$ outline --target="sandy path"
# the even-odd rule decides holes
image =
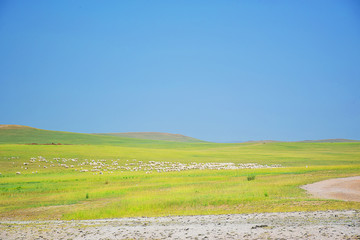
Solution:
[[[306,190],[315,197],[329,199],[335,199],[349,201],[355,201],[360,202],[360,176],[355,177],[341,178],[331,179],[310,184],[301,187]]]
[[[0,239],[85,239],[89,240],[96,239],[318,239],[360,239],[360,213],[356,211],[325,211],[323,212],[303,212],[247,214],[194,216],[182,216],[151,218],[131,218],[96,220],[70,221],[4,221],[0,222]]]

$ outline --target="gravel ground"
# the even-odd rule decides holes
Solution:
[[[0,221],[0,239],[328,239],[360,239],[360,212],[356,211],[325,211],[323,212],[303,212],[247,214],[191,216],[178,216],[151,218],[131,218],[96,220],[60,221]]]

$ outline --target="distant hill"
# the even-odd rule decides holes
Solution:
[[[350,142],[360,142],[359,140],[345,139],[323,139],[319,140],[310,140],[298,141],[300,142],[317,143],[333,143]]]
[[[0,130],[5,129],[35,129],[35,128],[27,126],[21,125],[12,125],[4,124],[0,124]]]
[[[157,140],[165,141],[186,142],[204,142],[204,141],[190,137],[179,134],[164,133],[158,132],[127,132],[125,133],[96,133],[96,135],[102,135],[111,136],[122,137],[133,138],[142,139]]]
[[[244,142],[247,143],[271,143],[288,142],[294,142],[311,143],[333,143],[350,142],[360,142],[359,140],[345,139],[321,139],[319,140],[312,140],[294,141],[285,141],[267,140],[250,141]]]
[[[253,140],[255,141],[251,140],[253,141],[246,141],[246,143],[272,143],[281,142],[283,141],[269,140]]]
[[[42,144],[51,145],[83,144],[106,145],[141,146],[148,145],[159,144],[171,146],[177,144],[200,143],[203,141],[192,138],[176,134],[157,134],[162,137],[155,138],[155,134],[153,134],[153,139],[148,138],[146,139],[143,135],[139,135],[142,139],[135,138],[134,134],[132,136],[105,134],[91,134],[45,130],[19,125],[8,125],[0,124],[0,144],[19,144],[44,145]],[[166,136],[174,136],[170,140],[166,140]],[[177,136],[178,141],[174,140]]]
[[[249,141],[243,143],[275,143],[288,142],[292,142],[309,143],[330,143],[355,142],[360,142],[359,140],[346,139],[340,138],[337,138],[333,139],[326,139],[312,140],[294,141],[285,141],[267,140]]]
[[[58,131],[43,130],[26,126],[16,125],[0,125],[0,144],[52,144],[56,145],[65,144],[107,144],[111,145],[126,144],[136,145],[145,143],[150,144],[154,143],[154,141],[119,137],[88,134]]]
[[[168,146],[185,146],[189,146],[196,143],[203,144],[215,144],[179,134],[152,132],[140,132],[118,133],[106,133],[90,134],[47,130],[39,129],[27,126],[18,125],[0,124],[0,144],[52,144],[56,145],[65,144],[86,144],[109,145],[124,145],[131,146],[164,144]],[[313,140],[297,141],[295,142],[312,143],[325,143],[360,142],[359,140],[343,139],[323,139],[321,140]],[[282,141],[264,140],[256,141],[243,142],[246,143],[274,143]]]

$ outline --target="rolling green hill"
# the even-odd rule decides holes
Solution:
[[[158,140],[165,141],[186,142],[204,142],[204,141],[194,138],[186,136],[179,134],[164,133],[156,132],[128,132],[126,133],[96,133],[96,135],[112,136],[121,137],[133,138],[142,139]]]
[[[140,139],[119,136],[105,135],[101,135],[78,133],[58,131],[43,130],[26,126],[16,125],[0,125],[0,144],[43,144],[54,145],[81,144],[104,145],[121,145],[125,146],[152,145],[156,144],[167,145],[177,145],[182,143],[173,142],[169,142],[156,140]]]

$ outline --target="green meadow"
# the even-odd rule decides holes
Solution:
[[[335,200],[315,199],[298,186],[326,179],[360,175],[360,142],[328,143],[279,142],[267,143],[255,142],[249,143],[223,144],[203,142],[174,142],[85,134],[68,133],[40,130],[37,136],[32,128],[31,133],[13,130],[5,133],[0,131],[0,219],[92,219],[143,216],[152,216],[270,212],[360,209],[360,203]],[[160,162],[188,164],[193,163],[251,163],[271,165],[276,164],[282,166],[275,168],[234,169],[217,170],[201,169],[167,172],[126,170],[119,167],[115,170],[107,170],[103,168],[99,171],[91,172],[94,168],[88,164],[96,162],[113,167],[131,165],[134,161],[147,163]],[[40,145],[51,142],[73,145]],[[29,143],[38,143],[39,145],[29,145]]]

